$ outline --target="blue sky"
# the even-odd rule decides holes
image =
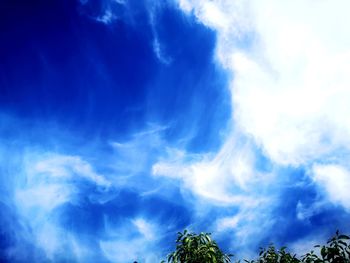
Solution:
[[[210,232],[225,251],[234,253],[238,258],[255,256],[259,247],[271,243],[283,245],[300,254],[314,245],[324,241],[338,229],[350,233],[350,121],[350,88],[350,37],[347,1],[278,1],[182,0],[156,1],[112,0],[6,1],[0,3],[0,258],[5,262],[61,262],[158,262],[173,249],[176,232],[185,229]]]

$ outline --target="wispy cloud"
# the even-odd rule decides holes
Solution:
[[[349,212],[350,206],[350,195],[349,191],[350,183],[350,174],[349,170],[345,167],[341,165],[333,164],[315,164],[312,168],[312,174],[315,181],[320,184],[323,189],[326,193],[326,198],[335,203],[335,204],[339,204],[346,208]]]
[[[100,16],[96,17],[96,21],[101,22],[105,24],[109,24],[116,19],[115,14],[114,16],[111,10],[106,10],[104,14]]]
[[[251,185],[259,181],[264,177],[264,181],[267,182],[269,175],[264,176],[258,171],[254,169],[255,161],[256,157],[249,142],[244,142],[243,138],[233,136],[226,141],[219,153],[197,154],[192,155],[176,149],[168,149],[168,159],[161,160],[153,165],[153,174],[158,175],[167,176],[171,178],[179,178],[183,181],[188,190],[193,191],[201,197],[206,198],[215,202],[231,204],[246,204],[259,203],[258,200],[248,194],[250,190]]]
[[[205,189],[216,197],[237,193],[237,188],[228,190],[227,186],[235,186],[239,189],[248,189],[252,191],[245,192],[246,197],[255,196],[251,192],[259,192],[262,183],[278,184],[275,178],[269,182],[269,176],[257,176],[261,173],[254,163],[255,155],[260,149],[271,163],[272,167],[303,167],[307,170],[312,166],[311,175],[315,182],[324,187],[329,195],[328,202],[337,202],[347,208],[345,188],[339,186],[347,184],[349,177],[347,169],[339,166],[344,162],[348,162],[350,123],[347,119],[349,108],[346,102],[350,100],[349,73],[349,29],[343,26],[349,22],[345,10],[348,3],[344,0],[336,4],[327,1],[319,2],[298,1],[291,3],[276,1],[196,1],[182,0],[177,3],[187,14],[194,13],[199,21],[217,32],[217,41],[216,56],[219,62],[232,73],[231,92],[232,97],[233,129],[222,149],[217,153],[206,159],[190,165],[184,180],[195,178],[189,188],[196,192]],[[238,226],[237,218],[222,218],[222,227]],[[251,139],[249,147],[237,147],[237,142],[242,142],[242,136]],[[272,169],[272,173],[279,177],[289,176]],[[245,231],[249,231],[254,225],[246,225]],[[317,165],[326,161],[331,165]],[[157,164],[158,171],[163,166]],[[257,210],[253,215],[259,217]],[[244,207],[244,202],[239,206]]]
[[[166,56],[164,53],[163,48],[157,36],[154,36],[153,46],[154,50],[155,53],[158,59],[163,63],[167,65],[171,63],[171,58]]]
[[[108,43],[91,41],[87,45],[93,50],[96,45],[99,50],[87,54],[88,61],[110,62],[99,69],[104,74],[90,79],[88,66],[84,77],[75,82],[93,86],[86,97],[89,103],[69,106],[86,110],[86,121],[92,108],[96,107],[95,118],[87,127],[95,131],[84,138],[83,127],[77,132],[72,126],[80,126],[81,111],[75,112],[76,124],[62,123],[59,109],[52,118],[54,125],[34,117],[39,108],[33,111],[33,122],[1,115],[0,164],[1,209],[0,225],[12,242],[6,249],[6,256],[18,260],[29,257],[60,261],[96,262],[157,261],[166,254],[177,230],[187,227],[194,230],[211,231],[227,249],[235,249],[248,258],[264,242],[272,241],[288,243],[296,252],[304,250],[302,244],[321,240],[330,227],[342,225],[341,220],[349,218],[350,158],[350,106],[349,71],[350,51],[348,3],[323,1],[282,1],[178,0],[176,10],[171,0],[159,5],[146,1],[100,1],[95,11],[94,2],[80,1],[89,16],[101,23],[92,23],[96,34],[101,37],[99,30],[105,27],[117,32],[105,38],[123,36],[105,54],[101,51]],[[220,137],[215,147],[201,147],[214,137]],[[230,106],[224,105],[224,95],[229,95]],[[225,118],[216,112],[229,110]],[[121,18],[120,29],[112,22]],[[77,94],[83,93],[86,87],[82,84]],[[107,67],[117,67],[112,75]],[[118,49],[116,57],[112,59],[113,49]],[[59,94],[63,98],[71,92]],[[106,83],[106,89],[98,89]],[[341,219],[333,217],[338,213]]]
[[[343,25],[347,18],[343,10],[347,3],[343,1],[338,5],[328,2],[317,3],[300,1],[290,4],[274,1],[263,3],[252,1],[248,3],[225,1],[180,1],[180,5],[187,11],[193,9],[199,20],[218,31],[217,55],[220,62],[232,71],[234,78],[231,89],[233,98],[234,122],[244,132],[252,135],[257,143],[273,161],[279,164],[295,165],[304,164],[322,157],[348,145],[349,122],[345,118],[347,110],[346,102],[350,95],[347,87],[348,79],[348,60],[349,51],[346,45],[348,33]],[[239,47],[240,39],[252,35],[252,41],[243,48]]]

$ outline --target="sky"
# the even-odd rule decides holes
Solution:
[[[143,0],[2,0],[0,4],[0,262],[101,262],[160,262],[175,246],[176,233],[185,229],[196,232],[210,232],[223,250],[235,254],[235,259],[255,257],[260,248],[272,242],[278,246],[288,246],[291,251],[302,254],[317,244],[323,243],[339,229],[343,233],[350,232],[350,74],[350,2],[346,0],[265,0]]]

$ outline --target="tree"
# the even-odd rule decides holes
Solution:
[[[183,233],[179,232],[176,242],[176,250],[168,255],[167,260],[168,263],[223,263],[227,263],[231,262],[230,258],[233,255],[229,254],[225,254],[221,251],[216,242],[212,240],[209,233],[199,233],[201,234],[189,233],[186,229]],[[166,261],[161,261],[164,263]]]
[[[258,259],[249,261],[245,259],[245,262],[250,263],[350,263],[350,246],[349,241],[350,237],[346,235],[341,235],[338,230],[335,236],[328,240],[327,244],[323,246],[317,245],[314,247],[320,250],[315,253],[313,249],[300,258],[286,251],[286,247],[283,247],[279,250],[272,245],[269,246],[268,249],[261,249]]]
[[[317,244],[315,247],[317,251],[312,250],[304,255],[300,257],[287,251],[286,246],[279,249],[272,245],[270,245],[267,249],[261,248],[259,256],[256,260],[244,260],[245,263],[350,263],[350,237],[346,235],[341,235],[338,230],[334,236],[328,240],[326,245],[321,246]],[[225,254],[221,251],[216,242],[211,239],[209,233],[199,233],[201,234],[190,233],[185,230],[183,233],[179,232],[176,242],[176,250],[168,255],[167,260],[168,263],[229,263],[233,255],[229,254]]]
[[[326,245],[322,246],[322,247],[318,245],[314,247],[320,249],[319,256],[312,251],[308,253],[302,258],[302,262],[307,263],[350,263],[350,245],[349,241],[350,237],[346,235],[339,234],[339,231],[337,231],[335,236],[328,240]]]
[[[259,258],[256,260],[250,260],[252,261],[245,260],[246,263],[298,263],[301,261],[296,257],[295,253],[294,255],[289,252],[286,251],[286,247],[282,247],[281,249],[277,249],[272,245],[271,245],[266,249],[262,248],[260,249]]]

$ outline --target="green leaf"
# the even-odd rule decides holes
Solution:
[[[346,235],[340,235],[339,234],[338,239],[343,239],[347,240],[350,239],[350,237]]]

